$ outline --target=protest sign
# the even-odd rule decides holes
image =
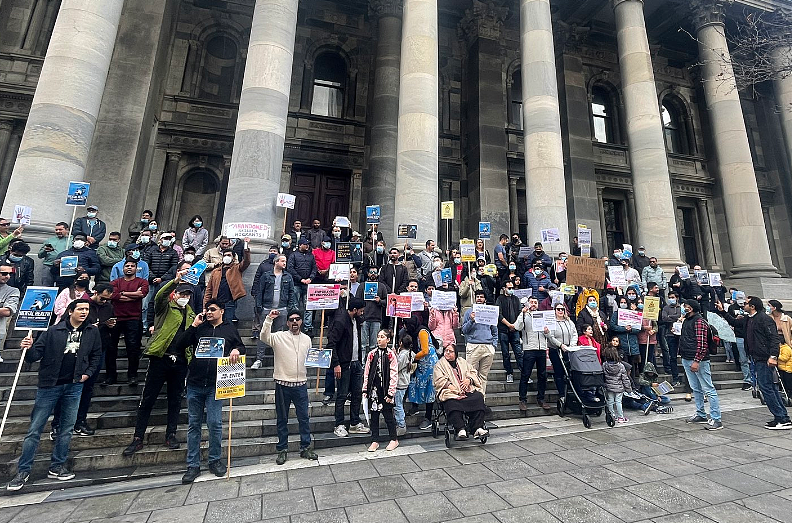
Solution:
[[[528,298],[532,296],[532,288],[527,288],[523,289],[514,289],[513,294],[515,296],[516,296],[521,299],[524,298]]]
[[[78,263],[78,256],[67,256],[60,259],[60,266],[59,273],[61,277],[75,276]]]
[[[635,311],[627,309],[619,309],[617,313],[617,325],[625,327],[629,326],[635,329],[642,329],[642,313],[639,311]]]
[[[623,287],[627,285],[627,284],[623,267],[619,266],[607,266],[610,284],[614,287]]]
[[[531,247],[524,246],[519,248],[518,258],[522,259],[523,258],[527,258],[531,256],[533,252],[533,248]]]
[[[555,271],[556,273],[565,272],[566,270],[566,264],[564,260],[559,259],[555,261]]]
[[[475,241],[473,240],[462,239],[460,242],[460,250],[461,258],[462,262],[475,262],[476,258]]]
[[[631,258],[633,253],[633,250],[632,245],[628,244],[623,244],[623,248],[622,252],[623,256],[627,258]]]
[[[578,245],[591,245],[592,241],[592,230],[587,228],[581,228],[579,226],[577,231],[578,237]]]
[[[328,279],[337,281],[342,280],[350,280],[350,265],[345,263],[342,264],[338,263],[334,263],[330,265],[328,276]]]
[[[432,273],[432,277],[434,282],[435,287],[440,287],[443,285],[442,276],[442,272],[438,270],[437,270]]]
[[[707,271],[703,270],[696,270],[695,272],[695,276],[696,280],[699,285],[710,285],[709,279]]]
[[[366,207],[366,224],[380,224],[380,218],[381,212],[380,205],[371,205]]]
[[[587,288],[600,289],[604,288],[605,280],[605,267],[606,261],[596,259],[573,256],[568,256],[566,263],[566,281],[570,284]]]
[[[683,322],[684,321],[680,320],[674,323],[673,323],[671,331],[672,333],[673,334],[678,336],[681,335],[682,324]]]
[[[445,284],[451,284],[453,280],[453,278],[451,268],[442,268],[441,271],[442,283]]]
[[[685,280],[690,279],[690,275],[689,268],[686,266],[679,266],[677,267],[676,267],[679,273],[681,279]]]
[[[401,294],[401,296],[411,296],[411,311],[423,311],[424,309],[425,298],[423,292],[406,292]]]
[[[217,362],[217,374],[215,399],[217,400],[241,397],[245,396],[246,369],[245,356],[240,356],[236,364],[231,363],[230,358],[220,357]]]
[[[266,224],[256,223],[237,222],[235,223],[228,223],[225,227],[227,237],[231,238],[235,238],[268,239],[270,236],[270,226]]]
[[[295,206],[296,196],[291,194],[283,193],[278,193],[276,201],[276,207],[282,207],[290,209],[294,209]]]
[[[709,279],[710,285],[714,287],[721,286],[722,284],[722,279],[720,274],[718,273],[708,273],[708,277]]]
[[[182,276],[182,282],[194,285],[197,285],[201,276],[207,267],[207,262],[203,260],[200,260],[191,266],[186,274]]]
[[[498,272],[497,267],[493,264],[488,264],[484,266],[484,271],[485,275],[493,277],[497,276]]]
[[[491,222],[479,222],[479,239],[485,240],[487,239],[491,239]]]
[[[646,296],[644,299],[644,304],[643,317],[647,319],[656,321],[659,319],[660,307],[660,297]]]
[[[30,286],[27,289],[19,307],[18,315],[15,324],[15,329],[24,330],[46,331],[49,326],[50,319],[58,293],[58,289],[52,287]]]
[[[306,310],[318,310],[337,309],[339,305],[340,293],[340,284],[309,284],[307,292],[307,301]]]
[[[454,213],[454,201],[446,201],[441,203],[441,219],[453,219]]]
[[[580,246],[581,252],[581,256],[585,257],[589,257],[591,254],[591,246],[586,244],[584,244]]]
[[[221,337],[201,337],[196,345],[194,356],[197,358],[222,358],[224,354],[225,343],[225,339]]]
[[[306,356],[305,365],[306,367],[325,368],[329,369],[332,355],[332,349],[323,349],[309,348]]]
[[[576,293],[576,287],[577,286],[569,284],[563,283],[560,286],[560,291],[563,295],[572,296]]]
[[[91,184],[87,182],[80,182],[70,181],[67,193],[66,205],[79,206],[86,206]]]
[[[542,243],[547,243],[560,242],[561,240],[560,233],[558,228],[550,228],[548,229],[541,229],[541,233]]]
[[[399,224],[397,231],[397,237],[400,239],[417,239],[417,225],[413,224]]]
[[[404,318],[408,318],[411,316],[412,302],[412,296],[408,294],[406,295],[388,294],[387,299],[386,315],[390,317]]]
[[[32,208],[28,206],[20,205],[16,205],[14,208],[14,213],[11,222],[15,224],[26,225],[30,225],[31,221],[32,212]]]
[[[554,330],[557,324],[554,311],[535,311],[531,313],[532,329],[536,332],[542,332],[546,326],[550,330]]]
[[[473,313],[475,313],[475,317],[474,322],[478,324],[491,325],[497,326],[499,315],[499,307],[495,306],[479,304],[473,304]]]
[[[371,301],[375,300],[378,295],[378,288],[379,282],[364,282],[364,300]]]
[[[445,292],[436,290],[432,292],[431,303],[431,307],[440,310],[452,310],[456,306],[457,298],[456,292]]]
[[[362,243],[340,242],[336,244],[335,252],[336,254],[335,261],[339,263],[355,263],[354,259],[359,255],[362,261]]]
[[[351,223],[348,217],[342,216],[336,216],[333,221],[333,225],[335,226],[348,228],[351,227]]]

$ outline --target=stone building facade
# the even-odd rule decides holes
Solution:
[[[792,261],[792,163],[792,78],[758,86],[754,94],[731,88],[724,28],[750,10],[773,12],[792,7],[790,0],[369,0],[0,0],[0,189],[5,217],[17,203],[33,205],[32,239],[44,238],[54,223],[71,216],[62,198],[69,180],[91,181],[91,197],[111,230],[124,229],[146,208],[155,210],[159,224],[182,231],[193,214],[201,214],[209,230],[218,235],[224,222],[258,221],[283,229],[283,212],[273,206],[277,191],[295,193],[298,204],[287,220],[320,218],[326,225],[339,214],[363,228],[365,205],[381,204],[385,237],[394,240],[396,223],[418,223],[419,243],[431,236],[446,244],[446,224],[439,219],[439,200],[456,202],[450,237],[475,236],[478,221],[491,221],[493,233],[519,231],[532,242],[545,227],[560,227],[565,245],[580,223],[592,229],[595,250],[601,254],[622,243],[642,244],[665,264],[696,263],[740,280],[739,285],[759,294],[792,298],[785,276]]]

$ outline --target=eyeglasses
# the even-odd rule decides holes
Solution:
[[[291,322],[298,322],[302,320],[302,318],[298,317],[294,317],[296,318],[290,318],[286,321]]]

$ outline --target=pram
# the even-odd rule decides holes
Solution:
[[[784,386],[783,382],[779,377],[777,368],[773,367],[771,370],[772,374],[773,384],[780,392],[785,405],[788,407],[792,407],[792,399]],[[762,405],[766,405],[766,401],[764,395],[758,387],[756,379],[754,382],[754,388],[756,392],[754,397],[758,397]]]
[[[569,360],[569,364],[563,359],[563,354],[559,354],[564,371],[565,385],[565,394],[558,399],[557,406],[559,416],[563,416],[568,411],[575,414],[582,414],[582,420],[585,428],[591,428],[592,424],[590,416],[601,416],[603,411],[606,410],[606,424],[612,428],[615,424],[615,420],[605,408],[605,390],[604,373],[594,348],[590,347],[581,347],[576,350],[567,352]]]

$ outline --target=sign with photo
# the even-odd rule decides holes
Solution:
[[[12,217],[11,223],[23,225],[30,225],[31,221],[32,212],[32,208],[28,206],[20,205],[16,205],[14,208],[14,213]]]
[[[408,294],[406,295],[388,294],[387,298],[386,315],[390,317],[407,318],[411,317],[412,307],[412,296]]]
[[[224,355],[225,343],[225,339],[221,337],[200,337],[196,346],[194,356],[197,358],[222,358]]]
[[[80,182],[70,181],[67,192],[66,205],[79,206],[84,206],[87,204],[87,200],[90,190],[90,183],[86,182]]]
[[[78,265],[78,256],[67,256],[60,259],[60,264],[59,273],[61,277],[75,276]]]
[[[417,225],[413,224],[399,224],[397,230],[397,235],[398,239],[417,239]]]
[[[686,280],[690,279],[690,274],[689,267],[685,266],[678,266],[677,269],[679,273],[681,279]]]
[[[54,308],[55,300],[58,294],[58,289],[53,287],[29,286],[26,290],[25,294],[20,303],[18,314],[15,324],[15,328],[21,330],[28,330],[45,331],[49,326],[50,319]]]
[[[246,382],[246,363],[245,356],[241,356],[235,365],[231,363],[230,358],[219,358],[217,364],[216,392],[215,395],[216,400],[241,397],[245,396]]]
[[[366,224],[379,224],[380,220],[381,212],[380,205],[371,205],[366,207]]]
[[[329,368],[330,366],[332,354],[332,349],[327,349],[309,348],[306,356],[305,365],[306,367],[325,368]]]
[[[378,295],[378,290],[379,282],[364,282],[364,300],[371,301],[375,300]]]
[[[558,228],[549,228],[547,229],[541,229],[541,233],[542,243],[549,243],[560,242],[561,238],[560,233]]]
[[[460,250],[461,258],[462,262],[475,262],[476,260],[475,240],[462,239],[460,242]]]
[[[479,222],[479,239],[486,240],[491,238],[491,222]]]
[[[290,209],[294,209],[295,206],[296,196],[291,194],[283,193],[278,193],[276,201],[276,207],[282,207]]]

